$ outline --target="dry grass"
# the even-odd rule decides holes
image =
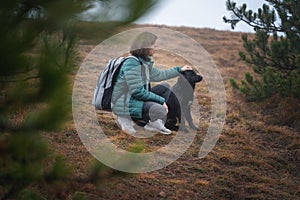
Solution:
[[[224,80],[227,96],[227,112],[226,123],[220,139],[211,153],[203,159],[197,158],[198,152],[208,127],[211,106],[210,98],[204,81],[196,87],[196,100],[201,107],[200,130],[190,148],[175,162],[163,169],[153,172],[122,177],[112,177],[96,183],[89,181],[83,182],[77,181],[89,176],[88,168],[94,159],[81,143],[74,126],[71,121],[61,132],[48,134],[45,136],[57,153],[62,154],[75,172],[70,184],[63,187],[66,199],[70,199],[72,194],[76,191],[90,199],[204,199],[299,199],[300,193],[300,180],[299,173],[300,169],[299,110],[299,100],[284,100],[270,107],[270,102],[250,103],[245,102],[242,96],[231,89],[228,78],[243,78],[246,71],[251,70],[239,60],[238,52],[243,49],[242,45],[241,34],[207,29],[198,29],[182,27],[173,28],[197,40],[208,52],[218,67]],[[98,118],[108,137],[118,146],[124,149],[128,149],[139,140],[120,131],[111,114],[98,112]],[[157,135],[148,139],[141,139],[145,148],[145,152],[154,150],[168,143],[174,136]],[[170,59],[173,55],[164,52],[154,58],[159,62],[170,66],[186,62],[180,58]],[[83,57],[95,46],[86,41],[80,47],[81,53]],[[280,114],[274,115],[277,110]]]

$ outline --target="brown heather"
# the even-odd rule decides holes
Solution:
[[[230,87],[229,78],[243,79],[246,71],[252,70],[239,60],[238,52],[243,50],[241,33],[182,27],[167,27],[181,32],[191,37],[201,44],[211,56],[220,71],[224,81],[227,97],[227,111],[226,122],[221,136],[212,152],[202,159],[197,158],[198,153],[207,129],[210,115],[210,98],[204,81],[196,86],[196,100],[201,107],[199,125],[200,130],[190,148],[175,162],[163,169],[149,173],[119,176],[116,171],[107,169],[98,173],[95,169],[97,163],[81,142],[71,119],[60,132],[43,134],[57,154],[61,154],[71,167],[74,172],[70,180],[63,183],[58,183],[57,187],[53,193],[53,199],[63,196],[69,200],[73,194],[83,195],[92,200],[105,199],[253,199],[299,199],[300,193],[300,122],[299,99],[284,99],[274,98],[261,102],[246,102],[242,96]],[[98,119],[109,138],[118,146],[125,149],[130,149],[137,141],[141,141],[144,147],[143,152],[151,151],[164,145],[171,141],[175,134],[168,136],[158,134],[151,138],[139,140],[120,131],[110,113],[98,111]],[[167,52],[161,52],[153,59],[168,66],[184,64],[185,61]],[[95,42],[86,40],[80,42],[80,51],[82,58],[95,47]],[[51,188],[41,186],[37,188],[43,193]]]

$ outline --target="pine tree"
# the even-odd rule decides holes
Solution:
[[[81,19],[82,14],[95,4],[103,1],[100,0],[34,0],[2,0],[0,7],[0,106],[0,199],[14,198],[41,199],[38,194],[30,190],[30,186],[41,183],[51,184],[55,180],[64,179],[69,175],[68,168],[59,155],[50,167],[45,164],[50,155],[50,148],[41,135],[42,131],[52,130],[60,126],[69,115],[70,111],[71,98],[70,81],[67,76],[76,68],[76,55],[77,33],[76,25]],[[110,25],[110,29],[132,22],[144,13],[153,5],[156,1],[136,0],[121,1],[126,4],[123,11],[127,15],[117,23]],[[115,0],[106,1],[103,6],[120,2]],[[93,15],[100,16],[104,13],[96,13]],[[99,35],[103,40],[104,35]]]
[[[258,100],[270,97],[276,93],[284,97],[290,96],[293,97],[300,97],[300,4],[299,0],[266,0],[265,4],[255,12],[250,9],[247,9],[247,5],[238,6],[235,2],[228,0],[226,3],[229,11],[233,14],[232,18],[223,18],[226,23],[230,23],[233,30],[240,21],[244,22],[253,28],[255,32],[255,38],[250,40],[245,33],[242,38],[246,52],[240,52],[240,58],[252,67],[258,77],[254,78],[250,73],[246,73],[245,80],[242,80],[240,85],[233,79],[230,80],[232,86],[245,94],[248,100]]]

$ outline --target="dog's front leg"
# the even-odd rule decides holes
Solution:
[[[192,103],[190,102],[187,107],[187,109],[185,113],[185,117],[188,122],[189,126],[194,130],[199,130],[195,125],[193,122],[193,120],[191,114],[191,105]]]
[[[185,108],[181,109],[181,114],[180,125],[179,129],[180,131],[189,132],[185,125],[185,115],[187,114],[185,114],[187,110],[186,111],[186,106],[185,105],[181,106]]]

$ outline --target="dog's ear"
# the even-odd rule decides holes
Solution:
[[[181,71],[177,80],[177,83],[181,84],[185,81],[186,81],[185,75],[186,77],[186,72],[185,71]]]
[[[186,73],[186,71],[181,71],[179,75],[179,79],[181,79],[185,77]]]

